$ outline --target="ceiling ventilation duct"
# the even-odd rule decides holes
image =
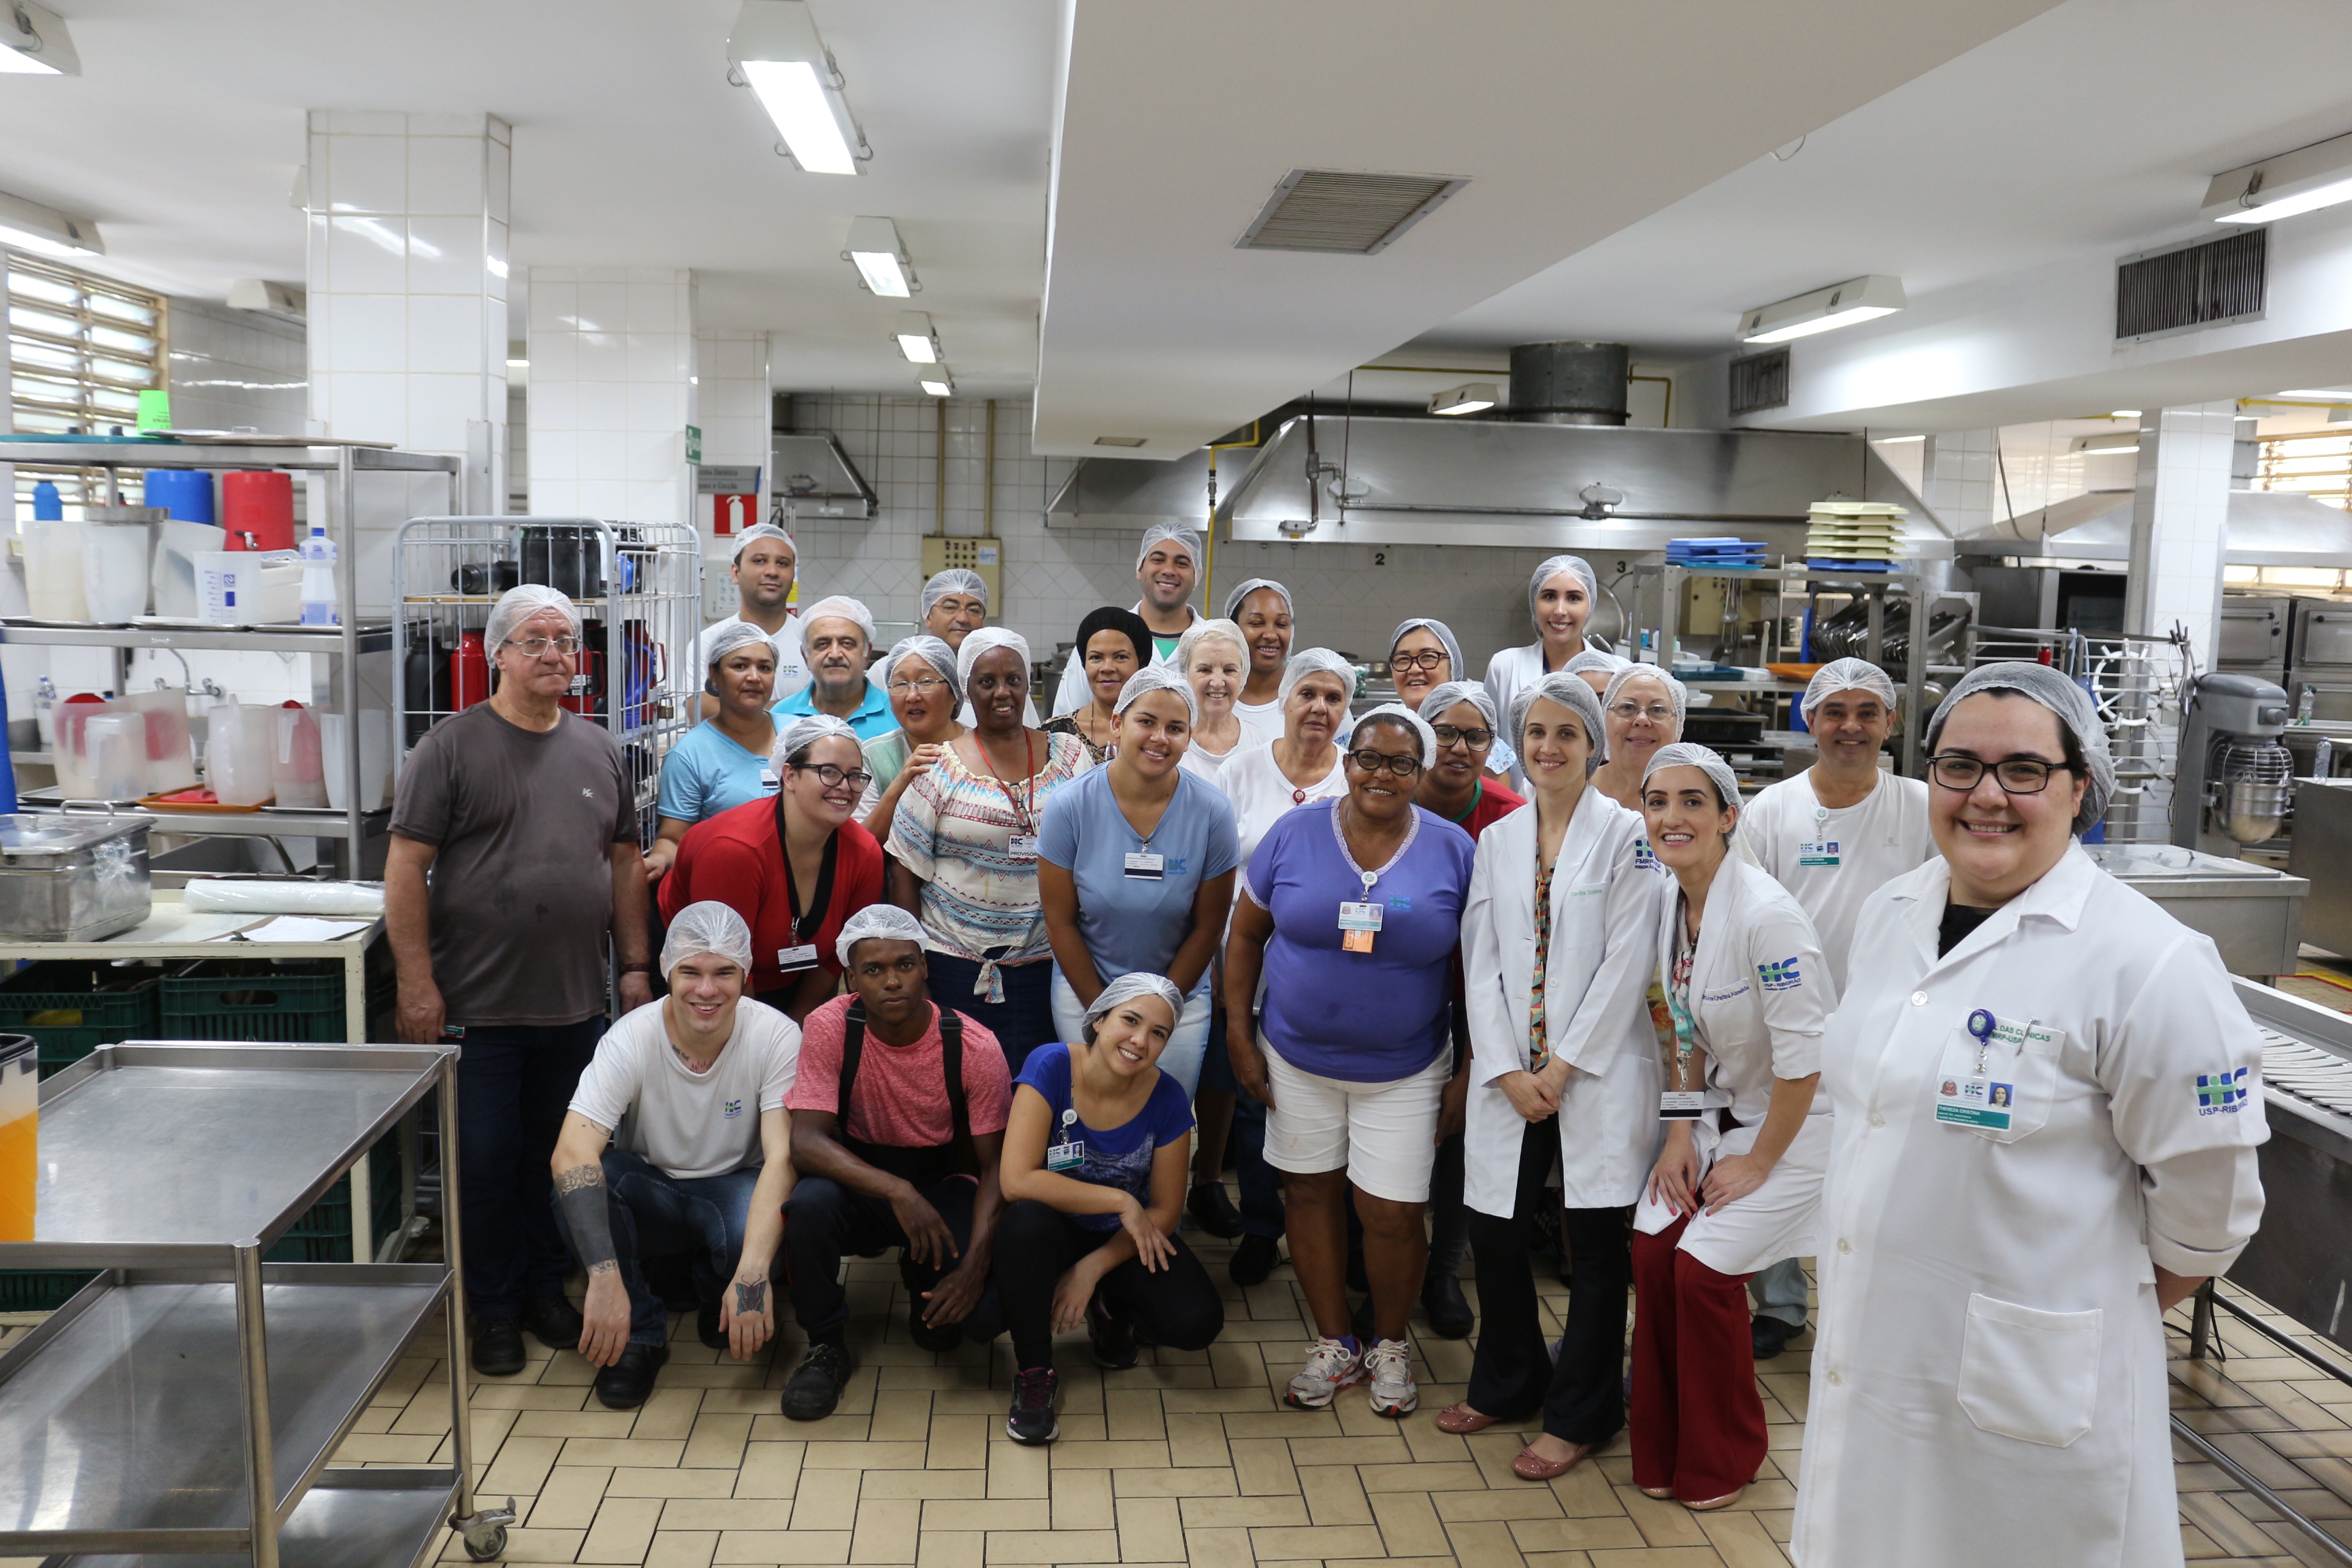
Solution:
[[[1237,247],[1365,255],[1377,254],[1469,182],[1463,178],[1295,169],[1286,176],[1236,243]]]
[[[1510,352],[1508,418],[1518,423],[1622,426],[1627,425],[1630,350],[1626,345],[1587,342],[1555,342],[1517,345]]]
[[[2224,557],[2228,565],[2340,568],[2352,563],[2352,514],[2296,491],[2234,489],[2229,492]],[[2129,489],[2085,492],[2011,519],[1989,520],[1957,542],[1957,554],[2003,558],[2024,555],[2123,563],[2128,560],[2135,492]]]
[[[2175,247],[2124,258],[2116,268],[2115,337],[2116,341],[2143,341],[2194,329],[2260,318],[2265,310],[2268,228],[2254,228],[2217,239]]]
[[[1786,346],[1734,358],[1728,365],[1728,411],[1734,417],[1786,406],[1790,401],[1790,351]]]

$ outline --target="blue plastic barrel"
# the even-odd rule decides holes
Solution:
[[[33,516],[35,521],[62,521],[63,510],[60,493],[53,481],[40,479],[33,488]]]
[[[189,469],[147,470],[144,476],[144,506],[166,508],[173,520],[209,525],[215,523],[215,480],[211,472]]]

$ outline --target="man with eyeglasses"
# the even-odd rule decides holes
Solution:
[[[898,727],[886,690],[866,677],[876,633],[873,615],[862,602],[843,595],[817,601],[803,616],[803,641],[812,674],[812,684],[775,703],[772,710],[781,724],[799,716],[824,714],[843,720],[861,740],[878,738]]]
[[[1897,712],[1895,687],[1885,670],[1861,658],[1841,658],[1817,670],[1797,707],[1814,737],[1820,758],[1812,767],[1759,791],[1742,814],[1738,838],[1759,866],[1793,895],[1814,924],[1838,994],[1845,994],[1858,913],[1872,893],[1935,857],[1926,783],[1885,772],[1878,764]],[[1794,1259],[1785,1259],[1754,1276],[1749,1289],[1758,1308],[1752,1323],[1753,1351],[1760,1360],[1773,1356],[1806,1327],[1808,1290],[1802,1269]]]
[[[477,1372],[506,1376],[523,1370],[525,1328],[551,1350],[578,1344],[583,1319],[563,1295],[569,1258],[551,1210],[551,1159],[573,1089],[605,1028],[608,936],[621,971],[617,1001],[624,1013],[651,1001],[645,870],[635,798],[620,748],[606,730],[560,707],[576,672],[582,625],[569,598],[542,584],[509,589],[492,608],[485,635],[497,677],[490,699],[435,724],[400,771],[385,865],[387,931],[397,970],[399,1037],[411,1044],[461,1043],[458,1107],[466,1296],[475,1318],[472,1356]]]

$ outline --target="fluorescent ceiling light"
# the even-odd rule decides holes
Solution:
[[[2261,223],[2352,200],[2352,133],[2315,143],[2215,175],[2209,184],[2199,216],[2219,224]]]
[[[948,397],[953,395],[954,386],[951,372],[943,364],[938,364],[918,374],[918,384],[923,393],[935,397]]]
[[[103,255],[105,248],[92,220],[72,216],[37,203],[0,193],[0,247],[13,246],[41,254],[58,257]]]
[[[2086,436],[2074,438],[2071,445],[2074,451],[2093,455],[2119,455],[2136,453],[2141,448],[2137,432]]]
[[[1433,396],[1428,406],[1430,414],[1439,416],[1458,416],[1475,413],[1493,407],[1497,401],[1497,389],[1495,384],[1477,383],[1469,384],[1442,392]]]
[[[900,352],[909,362],[920,364],[939,363],[944,355],[928,313],[918,311],[903,311],[898,313],[894,335]]]
[[[80,66],[64,21],[48,9],[26,0],[15,0],[0,12],[0,74],[80,75]]]
[[[1875,319],[1904,309],[1907,302],[1900,278],[1872,274],[1746,311],[1737,335],[1740,342],[1754,343],[1780,342]]]
[[[907,299],[919,285],[893,221],[889,217],[861,216],[853,220],[844,257],[855,263],[867,289],[879,296]]]
[[[527,358],[509,357],[505,361],[509,368],[527,368],[530,363]]]
[[[2344,401],[2352,398],[2352,391],[2340,388],[2329,389],[2304,389],[2285,391],[2273,395],[2284,398],[2307,398],[2334,401]]]
[[[864,142],[840,90],[841,78],[802,0],[745,0],[728,44],[729,59],[761,100],[793,159],[807,173],[856,175]]]
[[[2136,409],[2118,409],[2111,412],[2109,417],[2119,419],[2137,419],[2143,416],[2143,411]]]
[[[1902,444],[1923,442],[1926,437],[1924,434],[1873,438],[1873,445]]]

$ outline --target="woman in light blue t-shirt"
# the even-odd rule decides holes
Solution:
[[[723,811],[776,793],[777,780],[769,758],[777,729],[767,710],[776,675],[776,650],[760,629],[740,621],[719,627],[704,639],[709,657],[709,690],[717,697],[718,712],[688,731],[664,757],[658,785],[656,841],[646,856],[649,882],[656,882],[670,869],[688,828]]]
[[[1117,750],[1107,764],[1079,776],[1050,797],[1037,845],[1039,892],[1056,965],[1051,1000],[1057,1030],[1064,1040],[1078,1038],[1083,1017],[1107,983],[1129,973],[1164,974],[1186,998],[1160,1065],[1190,1098],[1198,1087],[1213,999],[1206,974],[1224,924],[1240,856],[1234,812],[1222,790],[1181,767],[1196,712],[1194,695],[1180,672],[1148,665],[1130,679],[1116,707]]]

